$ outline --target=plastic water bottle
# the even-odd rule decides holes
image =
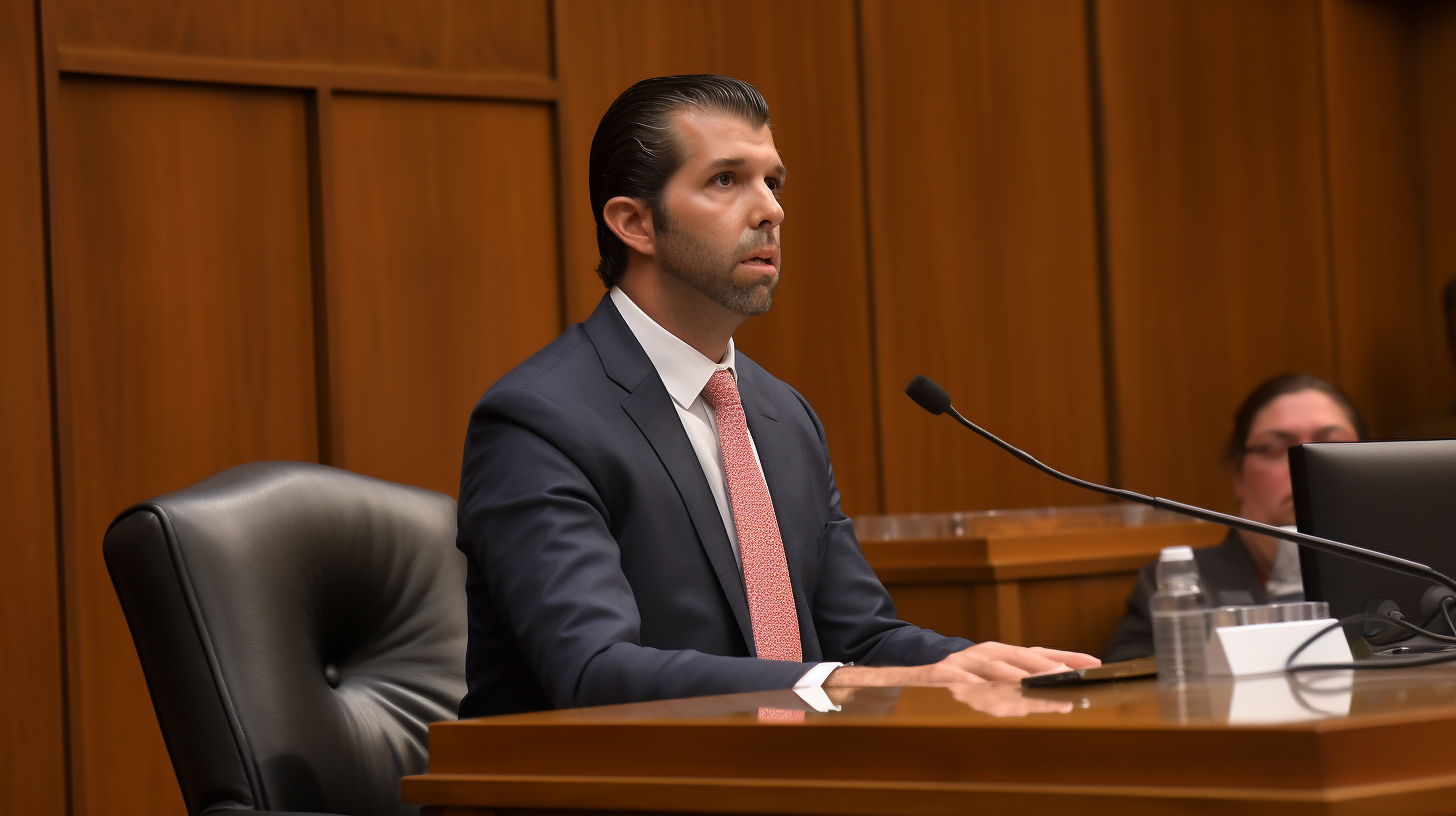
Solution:
[[[1152,618],[1155,654],[1158,662],[1159,683],[1201,680],[1206,676],[1206,656],[1207,630],[1205,616],[1206,603],[1201,588],[1199,573],[1190,546],[1163,548],[1156,568],[1157,590],[1150,602]]]

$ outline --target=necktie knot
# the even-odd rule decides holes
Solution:
[[[702,391],[703,397],[716,412],[723,407],[740,404],[740,396],[732,372],[726,369],[715,371]]]

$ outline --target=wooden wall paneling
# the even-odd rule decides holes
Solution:
[[[352,0],[340,3],[297,3],[290,0],[218,0],[203,5],[181,0],[46,0],[55,6],[60,48],[271,62],[313,63],[463,74],[509,74],[550,76],[549,0],[422,0],[403,4],[386,0]]]
[[[1233,496],[1216,460],[1238,402],[1261,380],[1283,371],[1302,370],[1330,378],[1336,374],[1324,178],[1318,16],[1313,0],[1275,0],[1253,3],[1167,3],[1160,0],[1101,0],[1095,5],[1103,107],[1110,298],[1118,420],[1116,431],[1124,487],[1232,510]]]
[[[832,0],[810,0],[788,4],[757,0],[736,4],[691,0],[635,0],[617,3],[560,0],[555,5],[563,132],[564,211],[569,321],[583,320],[605,292],[593,271],[598,260],[593,219],[587,193],[587,155],[597,123],[611,101],[634,82],[656,75],[711,72],[733,75],[755,84],[771,105],[776,143],[791,174],[784,198],[783,277],[771,312],[746,322],[735,339],[742,351],[804,394],[824,423],[846,513],[879,511],[874,407],[864,235],[863,183],[853,5]]]
[[[1427,410],[1431,414],[1442,411],[1456,413],[1456,380],[1453,375],[1453,354],[1448,343],[1441,299],[1444,286],[1456,276],[1456,190],[1456,116],[1456,42],[1456,4],[1448,0],[1421,5],[1415,24],[1419,99],[1419,120],[1425,217],[1423,225],[1427,268],[1427,299],[1430,399]]]
[[[1330,220],[1339,380],[1365,414],[1375,436],[1399,434],[1419,423],[1436,407],[1430,375],[1430,308],[1424,260],[1413,9],[1405,4],[1375,4],[1358,0],[1323,0],[1321,7],[1329,169]]]
[[[1117,626],[1126,614],[1126,600],[1137,584],[1137,571],[1070,576],[1061,578],[1021,581],[1019,596],[1023,625],[1021,642],[1026,645],[1040,645],[1100,655],[1110,643]]]
[[[1099,502],[1098,497],[1043,476],[944,418],[931,418],[902,394],[911,377],[923,373],[947,387],[962,413],[1058,467],[1095,481],[1107,478],[1104,401],[1084,3],[1073,0],[1045,0],[1033,3],[959,2],[894,3],[865,0],[863,14],[870,222],[887,512],[912,512]]]
[[[57,353],[75,814],[181,813],[183,806],[127,629],[103,563],[100,544],[114,514],[136,501],[187,485],[229,466],[266,459],[312,460],[317,456],[304,97],[299,93],[62,77],[53,120],[51,174]]]
[[[61,813],[66,809],[65,730],[58,543],[55,509],[43,211],[41,117],[35,24],[32,3],[0,3],[0,120],[6,124],[0,128],[0,464],[0,513],[7,521],[7,533],[0,545],[0,697],[8,703],[0,719],[0,814]]]
[[[334,463],[342,467],[455,495],[458,491],[462,447],[469,413],[489,384],[560,333],[560,292],[551,109],[548,105],[368,96],[339,94],[333,99],[333,225],[337,238],[328,283]]]

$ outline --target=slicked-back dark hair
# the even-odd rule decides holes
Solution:
[[[739,117],[755,127],[770,125],[768,104],[751,84],[738,79],[715,75],[684,75],[660,77],[640,81],[622,93],[605,112],[592,141],[589,163],[589,190],[601,259],[596,271],[607,288],[615,285],[625,270],[627,247],[605,224],[603,209],[606,202],[615,196],[625,196],[647,202],[658,225],[664,222],[661,197],[669,178],[679,169],[686,158],[671,119],[686,107]]]
[[[1348,395],[1336,385],[1322,378],[1308,373],[1296,372],[1282,374],[1269,379],[1258,385],[1242,402],[1235,414],[1233,431],[1226,444],[1222,459],[1227,467],[1238,469],[1245,455],[1248,437],[1257,414],[1279,397],[1308,390],[1319,391],[1332,399],[1346,414],[1359,439],[1368,438],[1367,428],[1363,416]]]

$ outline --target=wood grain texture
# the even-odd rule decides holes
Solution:
[[[1348,713],[1316,718],[1295,700],[1260,708],[1256,720],[1234,697],[1255,690],[1219,677],[1183,690],[1162,688],[1152,679],[1025,692],[1017,685],[983,684],[953,688],[858,689],[839,698],[839,711],[809,712],[795,724],[758,720],[760,707],[807,709],[789,690],[484,718],[431,725],[431,773],[402,780],[405,801],[439,806],[736,813],[1076,813],[1438,814],[1456,784],[1456,763],[1438,748],[1456,716],[1451,669],[1361,674],[1353,682]]]
[[[1456,152],[1450,148],[1456,144],[1456,72],[1456,3],[1425,3],[1417,20],[1415,44],[1418,76],[1420,144],[1423,169],[1424,240],[1427,264],[1426,312],[1428,324],[1429,381],[1432,389],[1426,409],[1429,414],[1456,411],[1456,379],[1453,375],[1453,353],[1447,339],[1441,290],[1456,277],[1456,197]]]
[[[1021,644],[1045,646],[1099,655],[1107,648],[1117,627],[1127,612],[1126,602],[1137,582],[1139,566],[1129,571],[1084,575],[1068,578],[1019,581],[1021,612]]]
[[[636,0],[616,3],[566,0],[556,3],[557,50],[562,88],[562,165],[569,322],[585,319],[605,291],[593,271],[599,258],[587,188],[588,149],[600,117],[614,98],[634,82],[656,75],[721,72],[756,84],[773,112],[775,142],[791,174],[784,197],[783,280],[770,313],[746,322],[735,338],[739,349],[805,395],[824,424],[846,513],[879,512],[864,233],[864,218],[853,6],[832,0],[810,0],[787,4],[757,0],[735,4],[697,0]],[[773,20],[771,25],[749,25],[752,20]]]
[[[0,237],[0,464],[0,517],[6,518],[7,532],[0,545],[0,698],[9,702],[0,722],[0,813],[62,813],[66,807],[66,774],[58,536],[56,530],[48,340],[42,174],[41,115],[34,20],[30,3],[0,4],[0,122]]]
[[[1096,5],[1106,160],[1106,195],[1111,319],[1118,412],[1116,431],[1123,486],[1188,502],[1232,509],[1231,490],[1215,463],[1236,406],[1259,381],[1284,371],[1303,370],[1330,378],[1336,374],[1322,139],[1318,14],[1313,0],[1274,0],[1252,3],[1167,3],[1160,0],[1103,0]]]
[[[947,387],[962,413],[1058,467],[1094,481],[1107,477],[1084,3],[1068,0],[1015,3],[951,1],[908,4],[868,0],[863,7],[871,240],[887,513],[1094,503],[1098,497],[1038,474],[948,420],[930,418],[902,393],[909,380],[923,373]]]
[[[1170,813],[1237,814],[1244,816],[1421,816],[1442,811],[1456,791],[1456,776],[1306,792],[1290,792],[1218,787],[1180,788],[1161,786],[1007,784],[1003,783],[933,783],[825,782],[798,780],[684,780],[668,777],[519,776],[463,774],[410,778],[408,784],[428,801],[492,802],[490,807],[455,804],[423,807],[423,816],[577,816],[634,810],[665,816],[681,816],[691,812],[720,814],[843,814],[901,816],[954,816],[969,812],[1016,816],[1043,816],[1048,813],[1073,812],[1090,816],[1165,816]],[[684,802],[697,806],[697,810],[683,810]]]
[[[405,3],[377,0],[296,3],[289,0],[221,0],[200,4],[179,0],[47,0],[56,8],[59,46],[115,51],[209,57],[249,61],[278,61],[409,69],[447,73],[551,75],[547,0],[427,0]]]
[[[328,280],[333,461],[346,469],[455,495],[459,487],[461,452],[469,413],[489,385],[560,332],[560,306],[551,111],[547,106],[341,95],[333,103],[333,224],[337,245]]]
[[[76,814],[181,813],[183,806],[126,626],[102,560],[100,543],[109,521],[130,503],[182,487],[232,465],[266,459],[314,460],[317,454],[310,277],[304,101],[300,94],[180,85],[65,79],[60,84],[52,166],[57,332],[74,793]]]
[[[1432,330],[1422,243],[1422,211],[1413,7],[1403,4],[1378,4],[1354,0],[1322,0],[1321,14],[1329,162],[1329,189],[1339,381],[1365,414],[1375,436],[1396,435],[1418,423],[1435,408],[1428,339]]]
[[[333,90],[423,96],[544,101],[555,100],[558,89],[555,79],[525,75],[455,74],[421,70],[219,58],[136,52],[105,51],[87,48],[68,48],[57,51],[58,68],[64,73],[289,88],[329,88]]]
[[[1205,548],[1221,541],[1224,530],[1212,524],[1188,523],[1122,527],[1069,529],[1058,532],[1008,529],[999,536],[861,542],[866,558],[891,595],[899,618],[946,635],[1072,650],[1098,654],[1108,645],[1115,627],[1125,614],[1125,602],[1135,583],[1138,570],[1155,559],[1162,547],[1182,545]]]

